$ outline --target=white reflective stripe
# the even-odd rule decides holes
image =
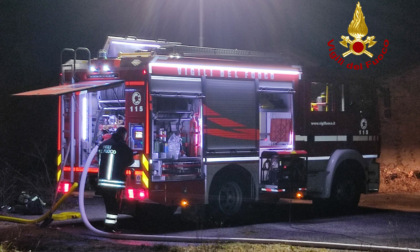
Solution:
[[[330,158],[330,156],[320,156],[316,157],[308,157],[308,160],[329,160]],[[363,158],[378,158],[378,155],[374,154],[370,154],[366,155],[363,155]]]
[[[317,135],[319,136],[314,136],[314,141],[317,142],[344,142],[348,140],[346,135]],[[363,135],[365,136],[358,135],[354,135],[356,136],[352,136],[353,141],[379,141],[379,136],[373,135]],[[295,136],[295,141],[299,142],[307,142],[308,140],[308,136],[298,135]]]
[[[332,141],[336,142],[337,141],[347,141],[347,136],[343,135],[325,135],[323,136],[314,136],[314,141],[317,142],[324,142],[328,141],[328,142]]]
[[[112,224],[113,225],[117,223],[117,220],[113,220],[107,219],[105,221],[106,224]]]
[[[124,181],[114,180],[103,179],[99,179],[99,182],[111,183],[116,184],[125,184],[125,183]]]
[[[347,136],[343,135],[338,135],[337,137],[337,141],[347,141]]]
[[[308,141],[308,137],[306,136],[296,135],[295,137],[295,141],[304,141],[304,142]]]
[[[112,214],[106,214],[106,218],[111,219],[117,219],[118,217],[118,215]]]
[[[320,156],[316,157],[308,157],[308,160],[329,160],[330,158],[330,156]]]
[[[277,189],[265,188],[261,188],[262,191],[267,192],[286,192],[286,189]]]
[[[367,136],[353,136],[353,141],[369,141],[369,137]]]
[[[116,184],[110,183],[103,181],[101,181],[97,183],[99,184],[97,185],[107,187],[121,188],[125,188],[125,185],[123,184]]]
[[[125,188],[125,186],[110,184],[105,183],[101,183],[97,185],[107,187],[121,188]]]
[[[108,165],[107,169],[107,173],[106,177],[109,181],[111,178],[113,169],[114,155],[115,154],[109,154],[108,158],[107,167]]]
[[[242,161],[259,161],[259,157],[225,157],[221,158],[207,158],[206,157],[205,162],[225,162]]]
[[[378,158],[378,155],[374,154],[369,154],[371,155],[363,155],[363,158]]]

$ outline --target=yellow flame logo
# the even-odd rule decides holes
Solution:
[[[366,50],[366,44],[369,48],[376,45],[375,36],[368,36],[365,41],[361,39],[368,34],[368,28],[365,22],[365,18],[363,14],[362,9],[360,2],[358,2],[354,13],[353,18],[348,28],[348,32],[355,40],[350,40],[349,36],[341,36],[342,41],[339,41],[341,45],[349,49],[348,51],[342,54],[344,58],[350,54],[358,55],[365,54],[372,58],[373,54]]]

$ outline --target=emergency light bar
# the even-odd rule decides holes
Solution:
[[[144,44],[140,43],[140,44],[128,41],[126,42],[114,41],[112,42],[111,43],[111,44],[115,44],[126,45],[132,46],[134,45],[138,47],[146,47],[159,48],[162,46],[155,44]]]

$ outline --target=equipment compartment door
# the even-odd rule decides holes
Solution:
[[[294,140],[293,139],[293,91],[284,89],[283,90],[280,89],[276,90],[260,90],[259,95],[260,137],[260,148],[266,148],[285,149],[289,150],[293,149]]]
[[[258,119],[256,89],[254,81],[226,80],[207,79],[205,83],[205,101],[204,112],[206,129],[205,130],[205,138],[206,150],[208,155],[215,154],[222,152],[241,151],[257,151],[258,145]]]

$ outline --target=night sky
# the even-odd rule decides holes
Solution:
[[[56,98],[18,98],[9,96],[17,92],[57,85],[60,61],[60,51],[64,48],[88,47],[94,57],[104,44],[107,36],[134,36],[147,39],[163,39],[180,42],[187,45],[199,45],[199,0],[90,0],[86,1],[74,0],[67,1],[59,0],[1,0],[0,5],[0,84],[4,91],[0,93],[1,104],[0,111],[0,162],[6,161],[15,166],[28,165],[28,160],[21,157],[26,153],[31,152],[36,145],[42,146],[48,154],[48,161],[54,168],[56,129]],[[357,1],[349,0],[204,0],[204,46],[242,49],[280,53],[289,59],[291,64],[302,64],[305,78],[315,80],[319,78],[333,82],[337,78],[367,78],[377,81],[387,76],[401,73],[419,64],[420,34],[420,0],[364,0],[360,1],[369,31],[367,36],[375,36],[377,44],[368,50],[376,56],[380,54],[385,40],[390,41],[387,52],[379,63],[370,69],[350,70],[331,59],[328,42],[334,39],[335,51],[339,55],[347,50],[339,44],[341,35],[349,36],[347,29],[352,19]],[[351,55],[345,58],[345,62],[364,63],[370,59],[365,55],[359,56]]]

